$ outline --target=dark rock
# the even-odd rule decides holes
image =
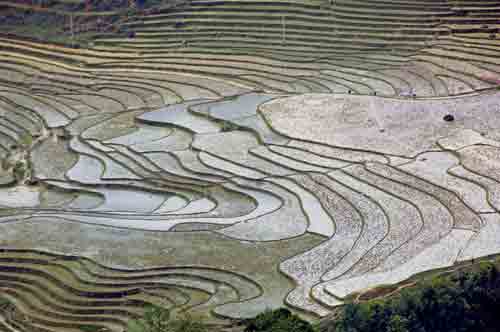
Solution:
[[[448,114],[444,116],[443,119],[443,120],[447,122],[451,122],[454,121],[454,116],[450,114]]]

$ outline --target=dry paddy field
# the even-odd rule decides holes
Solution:
[[[266,309],[285,305],[310,318],[326,315],[351,294],[377,286],[401,282],[417,273],[500,252],[500,2],[491,0],[335,0],[331,3],[317,1],[193,0],[187,4],[130,18],[120,28],[133,33],[126,38],[110,35],[97,38],[90,49],[79,49],[4,37],[0,41],[0,300],[8,301],[16,314],[0,318],[0,331],[23,331],[31,327],[44,332],[75,331],[88,324],[122,332],[129,318],[140,316],[146,303],[158,304],[177,312],[190,312],[220,324],[224,319],[250,317]]]

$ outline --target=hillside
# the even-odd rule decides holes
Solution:
[[[0,1],[0,26],[2,33],[33,39],[43,42],[64,43],[73,47],[86,45],[99,35],[106,34],[120,35],[119,25],[135,15],[147,15],[156,11],[180,4],[185,2],[180,0],[164,2],[157,0],[142,0],[138,1],[118,0],[102,0],[98,1],[92,0],[42,0],[38,1],[30,0],[16,0],[12,1]]]

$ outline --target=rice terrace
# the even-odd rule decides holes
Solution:
[[[103,0],[0,0],[0,308],[5,300],[22,319],[11,319],[0,313],[0,331],[76,332],[89,323],[108,331],[125,331],[129,319],[140,316],[146,303],[201,317],[222,328],[229,321],[253,317],[267,309],[285,307],[311,322],[328,316],[349,299],[381,286],[397,289],[409,279],[424,272],[452,267],[475,259],[500,254],[500,1],[492,0],[156,0],[136,1]]]

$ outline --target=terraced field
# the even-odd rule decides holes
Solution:
[[[146,303],[159,304],[174,311],[206,316],[212,324],[224,324],[225,319],[250,317],[266,309],[286,305],[309,318],[327,315],[350,295],[379,285],[398,283],[417,273],[500,252],[500,46],[499,1],[370,0],[300,1],[196,1],[132,17],[120,25],[121,35],[100,35],[87,50],[3,36],[0,40],[0,300],[6,300],[12,314],[0,316],[0,332],[35,328],[41,331],[75,331],[90,325],[121,332],[130,317],[139,317]]]

